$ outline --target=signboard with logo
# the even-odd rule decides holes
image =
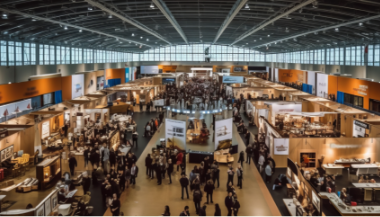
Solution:
[[[223,83],[244,83],[244,77],[242,76],[223,76]]]
[[[328,97],[328,76],[327,74],[317,73],[316,90],[316,96],[326,98]]]
[[[141,74],[158,74],[160,71],[158,66],[141,66]]]
[[[165,122],[165,130],[166,146],[171,149],[176,149],[180,151],[185,151],[186,149],[186,121],[175,120],[171,119],[166,119]]]
[[[82,74],[78,74],[80,75],[72,75],[72,99],[74,99],[80,97],[84,95],[84,75]]]
[[[289,155],[289,138],[274,138],[274,146],[273,151],[274,149],[274,155]]]
[[[230,119],[226,119],[217,121],[215,123],[215,150],[227,149],[231,147],[232,145],[232,141],[233,131],[232,126],[233,128],[233,121],[231,117]]]
[[[370,125],[367,123],[356,120],[354,120],[353,125],[353,137],[365,137],[366,131],[366,129],[369,129]]]

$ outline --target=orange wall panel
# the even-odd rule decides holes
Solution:
[[[369,109],[369,91],[370,93],[369,87],[371,82],[368,81],[351,78],[343,77],[337,77],[338,81],[338,91],[354,95],[363,97],[363,108],[365,109]],[[376,91],[375,89],[371,91]]]
[[[282,82],[290,82],[288,83],[295,82],[300,82],[304,83],[305,78],[304,77],[304,71],[292,69],[279,69],[278,71],[279,81]]]
[[[72,77],[70,76],[65,76],[67,77],[62,77],[62,100],[64,101],[73,99],[72,98]]]
[[[335,95],[335,97],[337,97],[338,85],[338,77],[336,76],[329,75],[328,78],[328,92],[329,96],[331,94]]]
[[[165,73],[176,72],[177,66],[175,65],[165,65],[167,66],[163,66],[162,70],[164,74]]]
[[[121,78],[120,79],[122,84],[125,83],[125,68],[120,68],[122,69],[106,69],[106,80],[113,79]]]
[[[30,81],[26,82],[16,83],[10,84],[0,85],[0,104],[12,102],[37,96],[61,90],[61,76],[56,78],[49,78]]]

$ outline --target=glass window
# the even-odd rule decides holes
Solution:
[[[22,55],[22,43],[20,42],[16,42],[15,45],[15,51],[16,61],[16,65],[21,65],[23,64],[22,59],[23,58]]]
[[[24,53],[23,51],[24,59],[24,63],[22,64],[27,65],[31,65],[31,60],[30,58],[31,52],[30,48],[31,49],[30,43],[24,43]]]
[[[15,42],[11,41],[8,41],[8,65],[10,66],[14,66],[15,64]]]
[[[4,40],[0,41],[1,43],[1,64],[2,66],[6,66],[7,64],[7,41],[2,41]]]
[[[378,44],[377,43],[374,47],[374,66],[380,66],[380,59],[379,61],[380,57],[380,45]]]

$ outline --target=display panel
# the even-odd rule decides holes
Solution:
[[[261,71],[266,72],[267,71],[267,67],[265,66],[248,66],[248,71],[253,71],[260,72]]]
[[[312,94],[315,94],[315,85],[316,87],[315,82],[316,72],[312,71],[307,71],[307,84],[312,85]]]
[[[275,138],[274,141],[274,155],[289,155],[289,139],[287,138]]]
[[[53,93],[47,93],[49,94],[44,94],[43,97],[43,104],[44,106],[49,104],[53,104]]]
[[[176,78],[162,78],[162,83],[163,85],[168,84],[175,84],[176,80]]]
[[[78,75],[72,75],[72,99],[74,99],[80,97],[84,95],[84,75],[82,74]]]
[[[166,146],[171,149],[176,149],[179,151],[185,151],[186,149],[186,121],[182,121],[169,119],[166,119],[165,124],[165,130]]]
[[[244,83],[244,77],[242,76],[223,76],[223,83]]]
[[[104,86],[105,81],[104,76],[99,76],[101,77],[97,77],[97,90],[101,90],[105,87]]]
[[[353,137],[365,137],[366,131],[366,129],[369,129],[369,124],[356,120],[354,120],[353,125]]]
[[[42,134],[41,138],[43,139],[47,138],[50,134],[50,123],[51,122],[47,121],[43,123],[42,126]]]
[[[215,123],[215,150],[226,149],[231,147],[232,145],[232,128],[233,120],[231,117],[230,119],[226,119],[217,121]]]
[[[156,74],[160,73],[159,67],[157,66],[141,66],[141,74]]]
[[[318,212],[320,212],[320,204],[321,206],[320,202],[320,199],[317,194],[316,194],[314,190],[312,190],[312,201],[313,205],[317,208]]]

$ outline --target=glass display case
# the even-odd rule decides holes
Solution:
[[[45,160],[40,163],[36,166],[36,176],[39,181],[39,190],[43,190],[48,188],[55,184],[61,177],[61,158],[60,156],[56,156],[54,157],[45,159]]]

